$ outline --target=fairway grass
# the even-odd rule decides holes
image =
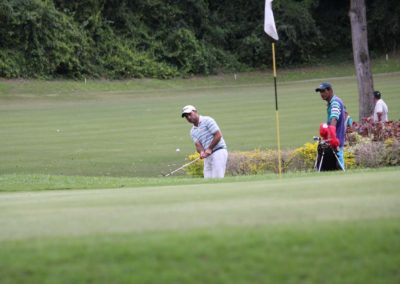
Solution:
[[[274,89],[271,73],[254,73],[238,74],[236,81],[232,75],[211,76],[204,78],[165,80],[91,81],[87,83],[76,81],[13,80],[0,82],[0,175],[22,175],[35,177],[58,176],[69,176],[157,178],[163,173],[168,173],[187,163],[186,157],[195,151],[189,133],[191,125],[180,117],[181,106],[194,103],[201,114],[212,116],[218,122],[230,151],[241,151],[259,149],[276,149],[276,119]],[[280,138],[282,149],[293,149],[312,141],[312,137],[318,134],[319,124],[326,120],[326,104],[314,90],[322,80],[332,82],[336,94],[343,99],[352,118],[358,121],[358,101],[357,80],[352,74],[354,68],[351,64],[328,67],[301,68],[292,70],[283,70],[278,79]],[[390,111],[389,118],[399,120],[400,114],[399,83],[400,57],[387,62],[382,60],[372,65],[380,71],[389,73],[374,74],[374,87],[381,91]]]
[[[248,283],[400,283],[400,197],[398,168],[390,169],[350,173],[310,174],[297,177],[235,181],[95,190],[75,190],[28,192],[4,192],[0,194],[0,267],[1,283]]]

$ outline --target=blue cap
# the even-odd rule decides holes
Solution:
[[[326,82],[322,83],[321,83],[318,88],[315,89],[316,92],[320,92],[323,91],[327,89],[332,89],[331,84]]]

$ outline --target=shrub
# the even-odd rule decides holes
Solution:
[[[174,77],[178,75],[176,68],[168,66],[167,64],[158,62],[149,55],[145,53],[137,51],[131,42],[122,39],[116,36],[110,27],[104,25],[96,30],[98,61],[103,68],[101,74],[113,79],[130,78],[141,78],[145,77],[165,79]]]
[[[196,177],[202,177],[204,176],[203,173],[204,160],[200,159],[198,161],[192,164],[185,168],[186,174]],[[197,153],[192,154],[187,157],[188,160],[191,161],[195,160],[200,157],[199,153],[195,152]]]
[[[229,153],[229,155],[226,173],[228,175],[251,175],[262,174],[268,172],[272,172],[279,173],[278,155],[277,151],[268,149],[264,150],[257,149],[252,151],[237,152],[233,152]],[[281,162],[282,172],[286,171],[288,157],[287,152],[283,151],[281,153]]]
[[[305,171],[314,169],[315,162],[317,157],[317,153],[318,143],[307,143],[303,146],[296,149],[292,152],[290,161],[289,166],[289,170],[296,171]],[[356,167],[356,163],[354,154],[349,147],[344,147],[345,167],[346,169],[350,169]]]
[[[173,68],[164,63],[157,63],[146,54],[144,53],[139,53],[125,45],[120,43],[110,50],[110,52],[103,57],[105,70],[106,68],[108,76],[113,79],[130,78],[141,78],[146,77],[164,79],[170,78],[175,76],[179,73]]]
[[[347,147],[347,149],[345,146],[344,152],[345,168],[348,169],[356,168],[357,167],[356,158],[355,160],[355,155],[351,148]]]
[[[347,136],[349,139],[350,150],[354,157],[356,166],[363,167],[397,166],[400,162],[400,141],[400,121],[391,121],[384,123],[374,123],[371,118],[365,118],[359,123],[354,123],[352,128],[348,130]]]
[[[267,172],[272,172],[279,173],[278,156],[278,152],[274,150],[263,150],[257,149],[252,151],[234,152],[229,152],[226,170],[226,175],[236,176],[237,175],[252,175],[263,174]],[[203,177],[203,169],[204,161],[200,160],[190,165],[186,169],[186,174],[197,177]],[[283,173],[287,169],[288,153],[282,150],[281,157],[282,162],[281,164]],[[191,162],[199,157],[199,153],[193,153],[186,158]]]
[[[31,77],[45,77],[61,75],[68,77],[78,77],[87,71],[90,56],[89,39],[80,26],[75,23],[72,18],[56,10],[52,1],[5,1],[6,13],[0,12],[2,20],[2,25],[0,29],[0,37],[2,40],[0,44],[0,50],[4,50],[0,59],[1,69],[5,68],[0,75],[8,77],[28,76]],[[11,57],[4,58],[5,53]],[[21,64],[24,67],[16,67]]]
[[[1,50],[0,48],[0,77],[9,78],[13,78],[21,76],[22,72],[22,70],[21,66],[24,66],[24,58],[22,53],[11,50]]]
[[[383,142],[376,142],[373,141],[369,142],[365,142],[357,144],[354,148],[354,154],[357,165],[363,167],[379,167],[385,165],[385,148]]]
[[[362,136],[356,132],[355,132],[349,128],[346,134],[346,143],[351,146],[360,143],[362,139]]]
[[[385,165],[390,166],[399,166],[400,164],[400,143],[398,140],[394,139],[389,139],[384,142],[386,152],[385,157]]]
[[[317,152],[318,143],[317,142],[315,143],[307,143],[303,146],[296,149],[291,153],[291,156],[289,164],[289,169],[294,171],[299,170],[308,170],[313,169],[315,163]]]
[[[363,118],[360,123],[354,122],[353,127],[348,129],[348,136],[354,132],[355,132],[364,137],[367,137],[374,141],[384,141],[387,139],[392,138],[400,140],[400,121],[390,121],[383,123],[374,123],[371,118]]]
[[[164,56],[170,64],[175,66],[184,74],[210,74],[211,66],[215,60],[211,53],[207,52],[206,46],[196,38],[194,33],[190,30],[185,28],[182,28],[169,34],[164,43]]]
[[[346,169],[350,169],[358,167],[369,167],[392,166],[400,165],[400,142],[395,139],[389,139],[384,142],[386,143],[373,141],[367,138],[362,138],[358,144],[344,148],[345,165]],[[257,149],[252,151],[238,151],[229,153],[226,171],[226,175],[236,176],[237,175],[255,175],[270,172],[279,173],[278,156],[277,150],[265,149],[266,150]],[[293,171],[307,171],[314,170],[315,160],[316,162],[318,142],[313,143],[306,143],[301,147],[291,150],[281,151],[281,162],[282,172]],[[200,160],[186,168],[186,173],[193,176],[202,177],[204,161]],[[188,156],[187,159],[192,161],[199,157],[198,152]]]

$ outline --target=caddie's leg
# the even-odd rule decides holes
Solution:
[[[223,178],[225,174],[228,157],[228,152],[226,149],[222,149],[215,152],[211,155],[212,159],[212,178]]]
[[[338,152],[337,153],[338,158],[343,170],[345,169],[344,153],[344,147],[340,147]]]

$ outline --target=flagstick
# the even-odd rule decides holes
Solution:
[[[277,77],[276,73],[276,69],[275,50],[275,44],[273,41],[272,46],[273,68],[274,83],[275,95],[276,118],[276,133],[277,137],[278,153],[278,164],[279,176],[280,178],[282,174],[281,165],[281,154],[280,139],[279,120],[278,100],[277,93],[277,81],[276,77]]]

